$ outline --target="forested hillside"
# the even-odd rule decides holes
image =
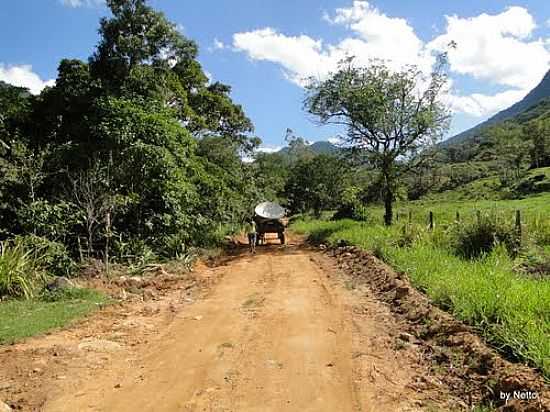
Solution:
[[[432,183],[424,192],[439,192],[453,190],[470,191],[469,195],[465,192],[466,198],[478,198],[482,196],[489,198],[515,197],[548,190],[550,183],[545,176],[543,168],[550,166],[550,103],[546,98],[534,106],[510,119],[482,129],[477,137],[464,142],[441,147],[440,167],[431,171]],[[530,185],[524,181],[532,176],[541,176],[539,185]],[[488,184],[489,190],[484,191],[474,185],[477,180],[482,184]]]
[[[550,98],[550,72],[549,70],[539,84],[532,90],[520,101],[508,108],[499,112],[486,121],[479,124],[474,127],[446,140],[443,144],[448,145],[457,144],[477,138],[482,134],[484,129],[496,124],[513,118],[530,109],[545,99]]]

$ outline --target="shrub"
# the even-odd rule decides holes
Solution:
[[[26,233],[35,233],[42,237],[46,236],[51,239],[60,240],[66,239],[69,235],[72,228],[82,220],[82,213],[73,204],[65,202],[53,203],[44,200],[41,200],[22,205],[17,211],[18,219]]]
[[[125,264],[129,266],[129,272],[135,274],[142,274],[145,268],[152,263],[156,262],[158,260],[158,256],[154,253],[152,249],[144,240],[135,238],[124,242],[120,240],[116,240],[113,247],[114,257],[118,262]]]
[[[409,247],[413,245],[416,241],[420,240],[425,233],[425,231],[422,226],[409,223],[406,223],[401,227],[399,236],[396,241],[397,246],[402,247]]]
[[[45,279],[44,274],[40,267],[39,258],[31,251],[25,250],[21,242],[10,242],[0,243],[0,298],[5,297],[23,297],[28,299],[34,297],[34,293],[39,283],[43,283]]]
[[[342,197],[342,201],[339,208],[333,216],[332,220],[352,219],[358,221],[368,221],[368,213],[367,209],[363,204],[359,198],[360,189],[356,187],[349,187],[344,190]]]
[[[163,255],[167,258],[174,259],[183,264],[188,270],[191,269],[193,263],[196,258],[196,250],[187,246],[186,238],[185,234],[174,234],[166,236],[162,239],[163,247],[162,245]]]
[[[471,259],[477,258],[492,251],[496,245],[500,243],[504,245],[510,255],[514,256],[518,253],[521,242],[520,236],[512,225],[508,225],[498,220],[496,214],[480,214],[478,219],[471,223],[467,223],[463,222],[455,224],[452,229],[452,241],[456,254],[463,257]]]
[[[72,288],[67,288],[52,290],[50,291],[45,289],[40,296],[40,300],[44,302],[59,302],[79,300],[85,300],[91,297],[98,295],[98,292],[93,290],[83,288],[71,287]]]
[[[550,254],[545,253],[541,251],[535,249],[523,256],[517,268],[520,272],[524,273],[532,277],[542,279],[546,278],[550,278]]]
[[[538,216],[528,225],[528,230],[531,234],[533,239],[537,245],[544,247],[545,246],[550,246],[550,223],[549,219]]]
[[[33,235],[19,236],[16,241],[20,242],[24,249],[30,251],[39,264],[50,274],[56,276],[64,276],[69,277],[74,274],[77,266],[71,257],[65,245],[59,242],[55,242],[39,236]]]
[[[118,239],[113,242],[113,258],[119,262],[125,264],[133,265],[138,264],[145,264],[153,262],[157,257],[151,248],[144,239],[134,238],[126,241]]]
[[[162,251],[163,255],[169,258],[173,258],[178,259],[186,254],[187,252],[188,237],[186,233],[177,233],[173,234],[167,235],[162,238]]]

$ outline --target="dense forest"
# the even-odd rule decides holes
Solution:
[[[241,107],[232,101],[229,86],[218,82],[211,83],[197,60],[198,48],[194,42],[186,38],[160,13],[149,7],[144,0],[111,0],[107,3],[113,15],[100,21],[100,42],[88,61],[64,60],[60,61],[55,86],[47,88],[38,96],[31,95],[28,90],[0,83],[0,238],[4,239],[24,236],[23,241],[32,244],[46,244],[73,258],[122,259],[151,252],[172,257],[189,246],[211,244],[250,214],[255,201],[263,197],[254,168],[240,160],[260,144],[252,124]]]

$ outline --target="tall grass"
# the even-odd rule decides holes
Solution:
[[[0,245],[0,298],[8,296],[11,297],[17,297],[32,298],[38,285],[45,280],[44,274],[40,267],[39,262],[41,258],[37,256],[32,250],[26,250],[20,242],[7,242]]]
[[[401,224],[388,228],[383,226],[346,220],[333,222],[327,221],[304,220],[293,223],[294,230],[300,233],[309,234],[313,239],[334,244],[343,240],[374,252],[398,270],[406,272],[415,286],[426,293],[435,303],[459,319],[476,327],[485,339],[502,351],[540,368],[546,378],[550,378],[550,280],[535,280],[522,277],[514,271],[514,262],[503,246],[498,246],[489,254],[475,260],[464,259],[456,255],[451,248],[447,230],[443,227],[431,232],[424,229],[424,224],[405,230]],[[415,234],[409,233],[416,230]]]

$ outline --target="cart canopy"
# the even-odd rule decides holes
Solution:
[[[264,202],[257,205],[255,209],[256,215],[262,218],[267,219],[280,219],[284,217],[285,213],[285,209],[276,203],[270,202]]]

